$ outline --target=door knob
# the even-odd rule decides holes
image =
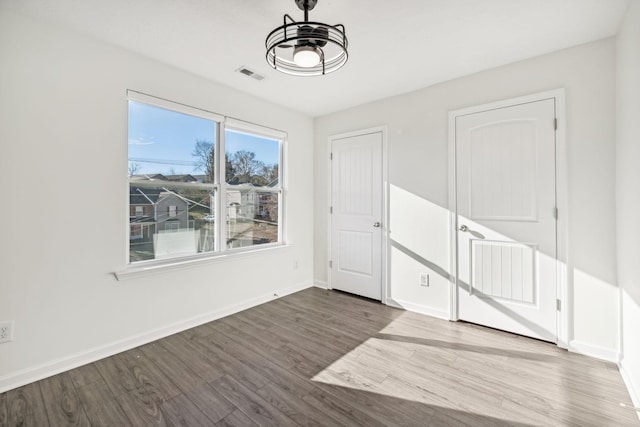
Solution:
[[[459,228],[460,231],[465,232],[469,229],[468,228],[466,225],[461,225]]]
[[[379,228],[381,225],[381,223],[379,222],[375,222],[373,225],[374,227]]]

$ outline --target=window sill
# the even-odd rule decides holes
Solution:
[[[232,250],[208,256],[200,256],[192,258],[184,258],[164,261],[150,262],[148,264],[128,266],[124,269],[113,273],[115,277],[118,281],[123,281],[171,271],[183,270],[215,263],[224,262],[228,260],[258,255],[282,250],[291,246],[288,244],[280,244],[257,249],[237,251]]]

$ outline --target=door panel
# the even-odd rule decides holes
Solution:
[[[333,140],[332,145],[332,218],[331,222],[332,260],[330,283],[332,288],[379,300],[381,299],[382,243],[382,136],[381,131],[367,134]]]
[[[335,206],[340,214],[355,216],[370,216],[374,214],[374,184],[373,161],[375,147],[358,137],[334,142],[334,165],[338,168],[336,177],[339,188],[337,205]]]
[[[553,99],[539,101],[465,115],[456,118],[456,183],[458,219],[458,308],[460,319],[550,341],[556,342],[556,223],[554,215],[555,203],[555,104]]]
[[[471,294],[476,293],[480,298],[489,297],[531,304],[535,304],[534,296],[537,294],[536,287],[535,273],[537,269],[535,265],[536,253],[535,246],[515,242],[491,241],[471,239],[471,276],[470,280]]]
[[[469,137],[473,142],[470,146],[469,168],[471,220],[488,220],[535,221],[537,197],[535,169],[536,136],[535,122],[528,120],[513,120],[515,121],[493,123],[481,126],[471,130]]]
[[[341,270],[345,272],[360,274],[371,277],[373,273],[372,253],[373,237],[371,232],[341,231],[339,235],[339,248],[338,265]]]

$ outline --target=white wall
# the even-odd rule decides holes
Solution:
[[[0,391],[191,325],[240,306],[271,298],[274,294],[312,285],[312,215],[313,124],[311,118],[76,33],[37,22],[0,7],[0,180],[2,184],[0,282],[0,320],[15,320],[15,340],[0,346]],[[288,131],[288,189],[287,230],[291,246],[246,257],[119,282],[111,274],[125,267],[127,212],[127,109],[126,92],[128,88],[278,129]],[[247,78],[247,91],[257,82]]]
[[[617,123],[616,180],[618,282],[622,291],[622,347],[623,357],[621,365],[623,376],[634,398],[636,406],[640,407],[640,242],[640,133],[640,1],[632,1],[617,39]]]
[[[416,309],[437,314],[448,309],[446,276],[449,268],[446,218],[448,205],[447,112],[456,109],[558,88],[565,88],[567,100],[568,191],[569,212],[559,212],[568,216],[570,258],[568,264],[573,292],[568,309],[573,308],[572,335],[574,348],[607,358],[616,359],[618,349],[618,290],[616,286],[615,191],[615,39],[607,39],[505,66],[315,119],[315,212],[327,212],[327,138],[333,134],[382,125],[388,126],[391,239],[410,251],[391,250],[390,292],[393,299],[411,302]],[[315,280],[319,285],[327,282],[327,216],[318,214],[315,219]],[[426,263],[440,280],[427,289],[418,287],[418,272],[426,269]]]

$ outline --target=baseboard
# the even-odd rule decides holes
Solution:
[[[640,383],[638,384],[634,383],[634,379],[626,368],[626,364],[624,359],[618,364],[621,375],[629,393],[633,404],[636,408],[640,408]],[[640,410],[637,415],[640,419]]]
[[[327,282],[315,280],[314,282],[314,286],[320,288],[324,289],[328,289],[328,284]]]
[[[581,354],[602,360],[618,364],[620,357],[620,353],[616,350],[591,344],[579,341],[573,340],[569,342],[568,351]]]
[[[387,298],[387,305],[394,307],[403,309],[421,314],[430,315],[428,316],[434,317],[445,320],[449,320],[449,312],[436,309],[428,306],[417,304],[403,300]]]
[[[307,282],[281,289],[225,307],[200,315],[148,332],[140,334],[52,361],[0,377],[0,393],[49,377],[116,354],[200,325],[247,309],[284,296],[312,287],[313,285]]]

